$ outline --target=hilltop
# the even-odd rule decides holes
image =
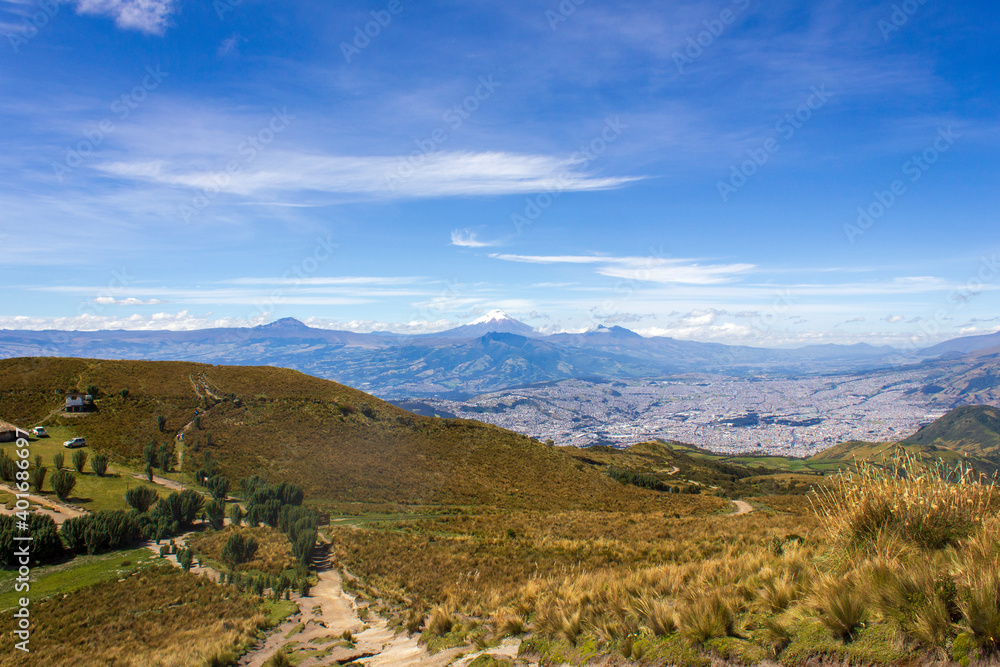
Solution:
[[[904,444],[943,448],[971,456],[989,459],[1000,465],[1000,409],[992,406],[975,405],[959,407],[920,429],[917,433],[903,440]]]
[[[644,504],[674,507],[681,499],[623,485],[579,463],[565,452],[504,429],[472,421],[418,416],[349,387],[282,368],[214,366],[187,362],[110,361],[50,358],[0,360],[0,417],[26,427],[43,421],[69,423],[88,439],[89,446],[109,452],[117,460],[137,460],[147,442],[165,442],[184,432],[181,456],[184,471],[195,471],[208,452],[232,479],[257,473],[271,481],[293,481],[303,485],[309,497],[337,503],[394,503],[410,505],[488,505],[497,507],[626,508]],[[95,413],[78,417],[59,415],[65,391],[97,388]],[[714,507],[722,502],[707,499],[699,504]]]
[[[919,429],[915,434],[897,442],[873,442],[851,441],[842,443],[813,455],[806,460],[818,466],[833,462],[848,463],[855,461],[877,461],[891,456],[894,450],[901,448],[925,460],[938,459],[951,466],[961,462],[977,471],[992,475],[1000,466],[1000,409],[990,406],[963,406],[952,410],[943,416]]]

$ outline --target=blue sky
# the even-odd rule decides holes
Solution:
[[[428,331],[447,328],[497,307],[547,332],[616,324],[650,335],[773,346],[829,342],[927,345],[944,338],[998,330],[1000,162],[1000,31],[992,5],[982,2],[669,2],[570,0],[546,2],[304,2],[144,0],[0,0],[0,245],[4,250],[0,328],[191,328],[262,323],[290,315],[317,326],[358,330]]]

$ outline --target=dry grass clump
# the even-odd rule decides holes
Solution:
[[[824,520],[830,533],[844,541],[847,548],[865,551],[894,538],[921,548],[938,549],[953,544],[976,531],[990,511],[996,482],[976,477],[973,472],[962,467],[951,468],[941,463],[925,463],[900,448],[882,465],[866,462],[856,463],[857,470],[844,472],[837,476],[832,485],[818,488],[818,513]]]
[[[426,623],[426,628],[428,632],[438,636],[443,636],[450,632],[456,623],[456,619],[450,608],[443,606],[438,606],[431,613]]]
[[[75,667],[86,665],[185,667],[229,663],[267,623],[259,599],[243,596],[231,587],[219,586],[203,578],[164,565],[140,571],[122,582],[104,582],[32,605],[31,654],[10,650],[0,657],[1,665],[45,665],[49,667]],[[9,638],[13,629],[13,615],[5,614],[0,621],[0,632]]]

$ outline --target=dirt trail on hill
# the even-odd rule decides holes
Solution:
[[[747,514],[753,512],[754,508],[750,504],[745,501],[741,500],[732,500],[733,504],[736,506],[736,510],[729,515],[731,516],[735,516]]]
[[[27,494],[27,499],[32,505],[32,511],[36,513],[51,516],[57,525],[64,523],[67,519],[81,516],[88,513],[84,510],[66,505],[53,498],[31,494]],[[21,493],[14,488],[6,484],[0,484],[0,489],[11,494]],[[9,510],[0,505],[0,514],[14,515],[17,510],[13,508]]]
[[[355,598],[343,590],[341,574],[334,569],[319,572],[319,582],[310,592],[308,597],[292,598],[299,606],[299,612],[284,623],[264,641],[244,656],[238,663],[241,667],[260,667],[283,645],[290,651],[297,646],[307,646],[312,649],[328,649],[327,654],[321,658],[310,657],[299,663],[299,667],[352,663],[369,667],[444,667],[451,664],[465,666],[483,652],[477,651],[467,655],[468,647],[450,649],[431,655],[424,646],[419,645],[417,636],[404,633],[396,634],[384,618],[371,612],[366,612],[366,622],[361,619],[358,611],[366,607],[358,604]],[[508,640],[499,646],[485,652],[500,657],[516,657],[520,640]],[[353,641],[344,639],[344,633],[350,633]]]

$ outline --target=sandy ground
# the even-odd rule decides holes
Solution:
[[[28,493],[27,498],[32,505],[32,511],[36,513],[51,516],[57,525],[60,525],[68,519],[86,514],[85,510],[64,504],[53,498],[40,496]],[[0,489],[13,494],[19,493],[15,488],[5,484],[0,484]],[[16,509],[6,509],[0,506],[0,514],[12,515],[16,513]]]
[[[736,510],[730,514],[733,516],[741,515],[750,513],[754,511],[754,509],[750,504],[745,501],[741,500],[732,500],[733,504],[736,506]]]

